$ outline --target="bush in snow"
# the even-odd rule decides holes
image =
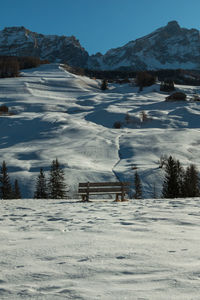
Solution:
[[[174,81],[170,79],[165,79],[167,80],[162,81],[160,87],[160,91],[169,92],[174,91],[175,89],[174,85]]]
[[[5,105],[1,105],[0,108],[0,114],[3,113],[8,113],[9,110],[7,106]]]
[[[106,79],[103,79],[101,85],[101,90],[104,90],[108,89],[108,83]]]
[[[118,129],[120,129],[122,126],[122,122],[118,121],[117,121],[113,124],[113,128]]]
[[[144,122],[149,120],[147,113],[144,111],[143,111],[140,113],[141,117],[141,121]]]
[[[186,97],[187,97],[185,93],[181,92],[176,92],[170,95],[171,96],[166,97],[166,101],[186,101]]]

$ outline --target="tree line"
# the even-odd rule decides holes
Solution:
[[[63,199],[67,197],[67,191],[65,183],[64,172],[60,165],[58,159],[53,160],[51,165],[50,170],[49,178],[47,179],[44,172],[41,167],[40,172],[36,180],[35,186],[34,197],[36,199]],[[14,181],[14,185],[12,185],[10,179],[5,161],[3,161],[0,171],[0,199],[21,199],[21,194],[19,185],[17,180]]]
[[[162,162],[162,167],[164,167],[165,174],[163,183],[162,188],[162,198],[175,198],[200,197],[200,188],[199,173],[196,166],[194,164],[190,164],[187,168],[183,168],[179,160],[177,160],[171,156],[170,156]],[[34,197],[36,199],[63,199],[67,198],[68,191],[65,182],[64,172],[57,158],[52,161],[48,178],[46,176],[43,168],[41,168],[36,180],[35,186]],[[8,174],[6,163],[7,162],[3,161],[0,171],[0,199],[21,199],[21,193],[17,178],[15,179],[14,184],[11,184],[10,178]],[[142,199],[142,185],[140,177],[137,170],[134,175],[134,191],[133,198],[138,199]],[[153,188],[153,197],[156,198],[155,185]]]
[[[42,64],[45,64],[50,63],[46,60],[39,60],[41,59],[37,57],[33,57],[29,56],[27,57],[9,56],[0,56],[0,78],[17,77],[20,75],[20,70],[23,69],[33,68],[38,66]]]
[[[179,198],[196,197],[200,197],[200,184],[199,173],[197,168],[194,164],[190,164],[190,165],[184,169],[179,160],[177,160],[170,155],[163,163],[162,167],[164,167],[165,174],[163,183],[162,188],[162,193],[161,198]],[[142,199],[142,184],[139,175],[136,170],[134,178],[134,189],[135,191],[133,197],[136,199]],[[153,193],[154,199],[156,196],[155,185],[153,188]]]
[[[120,79],[136,78],[137,76],[141,77],[141,74],[147,74],[147,78],[148,82],[151,81],[152,77],[157,78],[160,81],[164,81],[165,79],[169,79],[173,80],[175,84],[180,84],[200,86],[200,72],[197,70],[172,69],[149,70],[145,70],[139,71],[129,67],[123,67],[119,69],[113,70],[94,70],[83,68],[75,67],[64,64],[63,67],[68,71],[75,74],[82,76],[87,76],[91,78],[106,80],[110,82]],[[153,76],[150,78],[149,75]]]

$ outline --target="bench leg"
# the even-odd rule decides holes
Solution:
[[[89,202],[89,195],[81,195],[82,199],[82,202]]]
[[[116,197],[115,202],[120,202],[119,195],[120,194],[116,194]]]
[[[123,194],[121,194],[121,200],[122,202],[127,201],[129,200],[125,199],[125,195]]]

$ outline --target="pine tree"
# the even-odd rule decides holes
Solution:
[[[195,165],[193,164],[191,164],[186,170],[183,182],[183,185],[184,197],[196,197],[200,196],[199,183],[199,178],[198,171]]]
[[[153,191],[152,195],[153,199],[156,199],[157,197],[157,191],[155,181],[153,184]]]
[[[137,170],[135,173],[134,180],[134,185],[135,189],[134,198],[137,199],[141,199],[142,197],[142,186],[140,178],[138,172],[137,174]]]
[[[50,173],[49,184],[49,195],[51,199],[61,199],[66,198],[66,186],[64,182],[65,181],[64,176],[64,172],[61,168],[59,163],[57,159],[55,160],[53,160],[51,167]]]
[[[182,195],[182,184],[183,176],[184,172],[182,167],[181,166],[179,161],[172,158],[170,155],[165,165],[165,177],[163,185],[163,189],[162,192],[163,198],[174,198],[181,197]]]
[[[8,174],[7,171],[7,167],[5,161],[3,161],[2,166],[0,172],[0,198],[5,199],[11,199],[12,197],[12,188],[10,183],[10,179]]]
[[[18,184],[18,180],[16,179],[14,183],[13,194],[12,192],[13,196],[13,199],[21,199],[21,194],[20,189]]]
[[[38,176],[35,189],[34,198],[37,199],[47,199],[48,197],[48,192],[46,180],[45,175],[42,168],[41,167],[40,172]]]

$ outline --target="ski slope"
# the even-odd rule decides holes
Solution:
[[[19,200],[2,200],[1,204],[0,251],[0,299],[18,300],[25,299],[57,300],[66,299],[94,300],[98,299],[109,300],[137,300],[141,299],[156,300],[199,300],[200,270],[199,258],[200,238],[199,230],[200,212],[200,199],[187,199],[157,200],[149,199],[137,200],[121,203],[108,202],[78,203],[68,200],[33,200],[29,199]]]
[[[47,173],[52,161],[57,157],[64,169],[66,177],[66,182],[69,187],[71,197],[76,197],[78,183],[82,181],[104,181],[127,180],[133,182],[134,170],[136,167],[143,183],[144,197],[152,197],[153,191],[153,186],[156,186],[157,195],[160,196],[163,174],[158,162],[161,155],[173,155],[182,162],[184,166],[194,162],[200,169],[200,136],[199,125],[200,103],[191,101],[170,103],[164,101],[167,94],[159,92],[159,83],[138,94],[138,88],[126,84],[122,85],[109,84],[109,90],[102,92],[100,88],[100,81],[81,76],[74,75],[64,70],[58,64],[42,65],[38,68],[22,71],[22,77],[5,79],[0,79],[0,105],[7,105],[12,115],[0,116],[0,159],[6,161],[11,179],[18,179],[22,190],[23,196],[31,199],[33,195],[35,180],[41,166]],[[185,86],[177,86],[176,88],[186,93],[189,99],[193,94],[200,92],[199,87]],[[113,123],[119,120],[124,124],[121,129],[113,129]],[[147,112],[148,120],[144,122],[141,121],[141,111]],[[132,122],[127,125],[125,119],[128,112]]]

